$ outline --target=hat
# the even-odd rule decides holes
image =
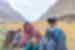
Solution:
[[[48,23],[55,23],[57,20],[56,16],[51,16],[53,17],[48,18]]]

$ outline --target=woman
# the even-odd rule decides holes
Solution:
[[[33,24],[31,24],[27,22],[26,23],[25,22],[23,26],[24,32],[23,36],[21,40],[21,45],[22,47],[25,46],[29,39],[31,39],[34,33],[34,27],[31,25]]]
[[[24,48],[24,50],[39,50],[40,48],[40,40],[41,38],[39,32],[34,31],[36,32],[35,33],[33,37],[32,36],[32,40],[31,38],[30,40]]]

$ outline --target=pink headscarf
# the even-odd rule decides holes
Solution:
[[[28,23],[24,23],[23,27],[24,29],[24,33],[21,41],[22,45],[27,43],[30,36],[31,37],[32,37],[34,33],[34,26],[33,28],[32,24]]]
[[[25,23],[24,26],[24,33],[26,33],[30,35],[33,34],[34,30],[34,26],[33,28],[32,24],[29,23]]]

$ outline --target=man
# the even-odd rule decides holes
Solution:
[[[48,24],[49,24],[49,27],[47,28],[46,33],[43,42],[42,42],[42,45],[41,45],[42,47],[41,48],[42,48],[42,50],[44,50],[43,48],[45,48],[45,50],[66,50],[66,38],[65,38],[65,35],[64,32],[62,31],[61,28],[60,28],[57,26],[57,18],[56,17],[52,17],[48,19]],[[44,42],[45,41],[47,40],[47,42]],[[45,47],[42,46],[45,46]],[[44,43],[43,42],[44,42]],[[44,43],[45,43],[45,44]],[[44,45],[43,44],[44,44]],[[46,47],[46,48],[45,48]]]

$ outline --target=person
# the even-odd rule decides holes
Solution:
[[[35,38],[34,41],[33,45],[34,44],[33,50],[39,50],[40,48],[40,44],[41,36],[39,31],[35,31],[34,38]]]
[[[21,33],[21,29],[17,29],[19,30],[15,30],[15,34],[12,42],[13,48],[18,47],[19,47],[19,43],[21,42],[19,42],[21,38],[21,34],[19,33]]]
[[[10,49],[9,48],[9,45],[12,43],[14,35],[15,35],[15,32],[13,30],[9,30],[6,35],[6,39],[5,39],[3,48],[6,50]]]
[[[55,17],[50,17],[49,19],[48,17],[48,22],[49,26],[46,31],[45,37],[44,41],[47,40],[47,44],[45,44],[46,46],[46,50],[50,50],[48,49],[55,50],[67,50],[66,45],[66,38],[65,34],[62,30],[62,29],[57,26],[57,18]],[[52,34],[54,35],[51,35]],[[52,38],[52,36],[53,36],[53,37]],[[43,47],[43,44],[42,45]],[[42,48],[42,50],[43,50],[43,49]]]
[[[40,38],[41,38],[38,32],[36,32],[32,38],[33,39],[29,39],[31,40],[29,41],[24,49],[25,50],[39,50],[40,46]]]
[[[31,23],[27,22],[26,23],[25,22],[23,26],[24,34],[23,34],[20,44],[21,42],[21,47],[25,46],[29,39],[31,39],[34,33],[34,28]]]

